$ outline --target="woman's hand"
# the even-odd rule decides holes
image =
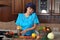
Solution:
[[[19,33],[24,34],[27,32],[27,31],[28,30],[24,30]]]
[[[17,26],[18,31],[19,30],[23,28],[21,26]]]

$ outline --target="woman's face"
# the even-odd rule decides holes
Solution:
[[[28,7],[27,10],[27,12],[31,13],[35,12],[33,11],[35,10],[30,7]]]

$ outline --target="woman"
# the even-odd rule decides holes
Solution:
[[[27,5],[26,3],[26,7],[25,10],[26,8],[25,13],[19,13],[18,15],[18,19],[17,17],[16,23],[17,27],[21,26],[22,27],[22,31],[20,33],[24,36],[31,36],[31,35],[34,31],[37,26],[38,23],[39,25],[39,21],[35,12],[36,10],[36,6],[32,3],[28,3]]]

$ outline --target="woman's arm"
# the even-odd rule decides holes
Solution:
[[[35,29],[37,25],[38,24],[33,24],[35,25],[31,28],[21,31],[20,33],[26,33],[26,32],[31,30],[35,30]]]
[[[27,31],[31,30],[35,30],[35,29],[37,26],[37,24],[33,24],[35,25],[31,28],[27,29]]]

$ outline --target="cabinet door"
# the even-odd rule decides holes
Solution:
[[[40,15],[51,15],[49,13],[51,9],[51,2],[50,4],[51,0],[36,0],[36,4],[37,6],[36,10],[39,16]]]
[[[0,5],[8,5],[9,7],[10,3],[10,0],[0,0]]]
[[[10,12],[11,13],[10,9],[11,11],[10,6],[10,0],[0,0],[0,21],[8,21],[9,19],[8,20],[9,16]]]
[[[60,15],[60,0],[55,0],[53,1],[54,3],[54,7],[53,5],[54,9],[54,13],[51,15]]]
[[[12,14],[12,2],[11,4],[12,0],[0,0],[0,21],[6,22],[11,21],[16,19],[16,16],[18,14],[14,15],[16,14]]]
[[[17,13],[21,12],[22,8],[22,0],[15,0],[15,7],[14,11],[15,9],[15,13]]]
[[[12,0],[12,14],[16,14],[20,12],[21,12],[22,8],[22,0]]]
[[[18,14],[20,12],[24,12],[25,6],[26,4],[33,1],[34,0],[12,0],[12,14]]]
[[[25,10],[25,6],[26,4],[31,2],[32,3],[35,1],[31,0],[23,0],[23,4],[22,2],[23,6],[23,8],[22,12],[26,11]]]

